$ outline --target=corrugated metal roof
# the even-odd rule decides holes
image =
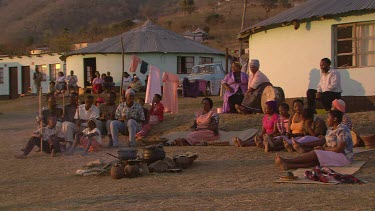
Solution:
[[[276,25],[293,21],[293,20],[306,21],[313,18],[329,16],[336,16],[340,14],[348,13],[356,11],[366,11],[370,12],[375,10],[375,0],[309,0],[302,4],[288,10],[275,16],[260,22],[241,31],[240,33],[245,33],[252,30],[267,26]]]
[[[109,38],[100,42],[91,44],[91,45],[85,48],[70,52],[66,55],[84,54],[105,53],[122,53],[121,42],[121,37],[123,38],[125,53],[151,53],[155,52],[170,53],[190,53],[213,54],[225,55],[224,53],[212,48],[191,40],[173,32],[160,27],[148,21],[145,24],[132,30],[117,36]]]

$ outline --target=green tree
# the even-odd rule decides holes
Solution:
[[[206,23],[212,26],[218,26],[225,22],[225,18],[224,15],[219,14],[215,13],[214,13],[207,15],[205,19],[205,23]]]

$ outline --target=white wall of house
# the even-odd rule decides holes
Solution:
[[[32,92],[36,94],[36,89],[33,82],[33,73],[34,75],[36,65],[47,65],[46,74],[46,81],[42,81],[42,87],[43,93],[47,93],[50,80],[50,64],[55,64],[59,63],[61,69],[59,70],[63,72],[64,62],[59,59],[60,55],[56,53],[51,54],[45,54],[25,56],[13,57],[0,57],[0,68],[3,68],[4,74],[4,83],[0,83],[0,95],[10,95],[9,88],[9,68],[13,67],[17,67],[18,73],[17,72],[18,80],[18,94],[22,94],[22,71],[21,73],[22,66],[30,66],[30,84],[32,88]]]
[[[250,59],[260,59],[260,70],[266,74],[274,85],[282,87],[287,98],[306,96],[306,90],[310,88],[316,89],[320,75],[320,69],[319,64],[321,59],[325,57],[333,58],[334,54],[334,46],[332,32],[332,25],[375,20],[375,13],[364,15],[343,17],[335,19],[331,19],[301,24],[298,30],[295,30],[293,25],[271,29],[251,35],[249,39]],[[343,96],[371,96],[375,95],[375,83],[370,79],[375,78],[375,67],[364,67],[362,68],[356,68],[340,69],[343,92]]]
[[[67,72],[71,72],[69,71],[73,69],[78,78],[78,82],[79,86],[84,87],[83,78],[84,80],[84,58],[96,58],[96,68],[101,74],[110,71],[112,75],[117,86],[121,85],[122,54],[88,54],[86,55],[74,55],[67,57],[66,64]],[[225,64],[225,56],[218,55],[204,54],[196,55],[198,54],[183,54],[161,53],[141,53],[137,54],[125,54],[125,71],[132,75],[133,73],[128,71],[131,60],[131,56],[134,55],[145,61],[150,65],[154,65],[161,69],[161,73],[166,72],[177,73],[177,56],[194,56],[194,64],[197,65],[199,64],[199,56],[206,57],[212,57],[214,62],[222,62],[224,68]],[[149,70],[144,74],[140,73],[140,65],[139,63],[136,73],[144,85],[144,81],[149,72]],[[180,74],[178,75],[182,78],[186,75]]]

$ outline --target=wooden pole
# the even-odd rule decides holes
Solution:
[[[229,70],[228,63],[229,56],[228,53],[228,48],[226,48],[225,61],[225,72],[227,75]]]
[[[124,72],[125,67],[124,62],[124,56],[125,52],[124,51],[123,39],[121,36],[121,40],[122,54],[122,72],[121,76],[122,74],[121,79],[120,94],[121,97],[122,95],[123,86]]]
[[[244,0],[243,10],[242,19],[241,26],[241,30],[239,31],[242,31],[244,27],[245,17],[246,14],[247,0]],[[241,57],[242,53],[243,46],[243,42],[241,38],[240,43],[239,57]]]
[[[42,86],[40,86],[39,91],[39,108],[40,124],[40,136],[41,134],[40,143],[40,151],[42,154],[43,150],[43,127],[42,110]]]
[[[65,93],[63,93],[62,105],[63,107],[63,117],[65,114]]]

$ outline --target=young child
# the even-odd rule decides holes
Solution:
[[[56,88],[55,83],[56,82],[52,81],[49,83],[48,94],[49,95],[54,95],[56,92]]]
[[[151,129],[151,125],[149,123],[150,117],[150,113],[148,109],[144,107],[145,101],[145,99],[143,98],[138,98],[137,101],[140,105],[142,105],[145,117],[145,120],[142,124],[142,129],[137,133],[136,134],[136,140],[139,140],[146,136]]]
[[[280,150],[284,148],[283,139],[284,138],[288,136],[290,132],[290,126],[289,122],[290,116],[289,112],[290,106],[286,103],[282,103],[279,107],[279,112],[280,114],[274,126],[276,130],[276,136],[273,138],[267,138],[263,140],[263,144],[265,148],[265,152],[268,152],[272,150]]]
[[[160,101],[162,100],[162,96],[158,94],[155,94],[153,99],[152,106],[150,110],[150,124],[156,124],[163,121],[164,119],[164,107],[162,103]]]
[[[95,120],[91,119],[87,122],[87,128],[85,129],[80,133],[76,135],[74,143],[72,147],[69,152],[69,154],[73,154],[75,148],[79,145],[84,149],[84,151],[82,155],[86,155],[89,153],[87,152],[92,152],[96,150],[102,145],[101,136],[99,129],[96,128],[96,125]]]
[[[255,137],[254,140],[256,146],[262,148],[264,148],[263,141],[264,140],[268,139],[273,136],[276,132],[276,130],[275,125],[278,119],[277,108],[277,102],[275,101],[267,101],[265,107],[265,114],[262,120],[262,130],[261,135]],[[234,145],[238,147],[254,146],[249,142],[243,141],[237,138],[234,141]]]
[[[41,148],[41,139],[43,140],[42,143],[42,148],[44,152],[51,153],[51,157],[55,157],[55,153],[60,152],[60,141],[63,141],[64,137],[64,136],[61,131],[61,128],[56,126],[57,120],[56,116],[50,116],[48,119],[48,123],[46,127],[45,128],[44,126],[42,131],[39,129],[33,132],[31,137],[30,139],[23,150],[23,154],[14,156],[17,158],[22,159],[26,158],[29,153],[31,152],[34,147],[35,146],[39,146],[37,147]]]

